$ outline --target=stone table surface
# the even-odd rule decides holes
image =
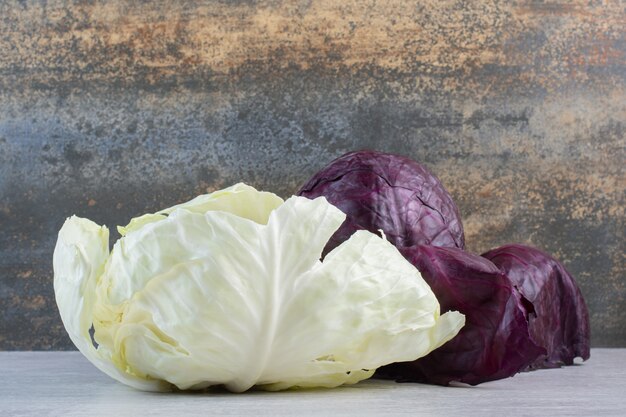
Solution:
[[[444,387],[376,380],[365,381],[356,385],[332,389],[307,390],[272,393],[255,391],[242,394],[223,392],[157,394],[137,391],[114,381],[100,372],[77,352],[0,352],[0,416],[111,416],[248,415],[294,416],[325,415],[365,416],[369,415],[488,416],[492,415],[531,416],[577,415],[584,416],[626,416],[626,349],[593,349],[591,358],[587,363],[554,370],[546,370],[520,374],[512,378],[483,384],[476,387]]]

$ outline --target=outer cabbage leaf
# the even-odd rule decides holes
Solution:
[[[501,269],[518,289],[532,304],[534,312],[529,316],[529,329],[533,341],[547,350],[547,355],[542,355],[530,365],[528,369],[543,368],[553,368],[564,364],[571,365],[577,356],[586,361],[590,355],[590,331],[588,310],[581,293],[574,279],[558,261],[549,255],[535,248],[519,244],[509,244],[490,251],[482,255]]]
[[[86,354],[91,361],[109,360],[117,374],[108,373],[122,382],[143,381],[142,389],[165,389],[170,383],[181,389],[197,389],[220,384],[234,391],[243,391],[254,385],[273,390],[294,387],[332,386],[356,382],[370,376],[375,368],[391,362],[411,360],[424,355],[453,337],[465,322],[462,314],[450,312],[440,316],[436,298],[417,270],[388,242],[368,232],[360,231],[334,250],[321,263],[320,254],[330,238],[346,216],[324,199],[310,200],[295,196],[272,211],[270,203],[265,206],[269,216],[251,216],[232,200],[233,211],[223,205],[216,211],[178,206],[154,221],[139,223],[117,242],[104,266],[102,256],[92,261],[100,275],[74,270],[70,278],[57,279],[65,253],[55,254],[55,285],[58,293],[71,293],[70,297],[57,297],[60,309],[69,313],[88,298],[92,304],[91,315],[76,325],[77,344],[90,345],[87,331],[93,322],[98,357]],[[67,291],[68,282],[93,282],[88,291]],[[83,220],[73,218],[68,220],[61,233],[74,222]]]
[[[333,161],[313,176],[300,190],[297,194],[310,198],[324,196],[331,203],[342,210],[348,217],[341,227],[332,237],[326,250],[329,251],[351,236],[357,230],[364,229],[374,233],[382,230],[389,241],[399,248],[422,244],[447,247],[464,247],[464,237],[462,224],[458,209],[450,196],[437,177],[425,167],[410,159],[397,155],[371,151],[358,151],[348,153]]]
[[[59,234],[53,257],[54,281],[54,287],[56,300],[63,323],[72,341],[82,354],[99,369],[117,380],[138,389],[154,391],[161,390],[166,387],[162,382],[149,379],[135,377],[116,368],[111,361],[110,354],[103,349],[96,349],[91,340],[89,333],[92,324],[93,306],[95,298],[96,279],[101,274],[105,262],[109,254],[108,244],[109,234],[107,227],[100,226],[89,220],[73,216],[65,222]]]
[[[512,376],[525,368],[546,351],[533,342],[529,334],[526,303],[507,278],[494,264],[479,256],[468,253],[456,248],[446,248],[427,246],[416,246],[400,249],[405,257],[418,268],[426,281],[431,287],[441,304],[442,311],[457,310],[466,315],[466,325],[455,338],[430,354],[415,361],[393,364],[379,369],[378,376],[406,381],[425,382],[446,385],[453,381],[474,385],[484,382]]]

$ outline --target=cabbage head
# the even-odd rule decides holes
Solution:
[[[322,251],[346,216],[323,197],[312,200],[295,196],[285,201],[272,193],[260,192],[242,183],[161,211],[136,218],[119,230],[122,236],[109,252],[109,230],[87,219],[71,216],[61,228],[53,258],[55,295],[63,323],[76,347],[99,369],[119,381],[141,390],[201,389],[218,385],[239,393],[255,386],[272,391],[295,387],[330,387],[357,382],[371,376],[376,368],[388,363],[419,359],[455,336],[464,323],[464,316],[456,311],[440,315],[440,304],[418,271],[387,240],[367,231],[358,231],[320,260]]]

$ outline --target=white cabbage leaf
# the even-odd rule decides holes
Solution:
[[[270,391],[296,387],[330,387],[357,382],[371,376],[376,368],[389,363],[416,360],[451,339],[464,324],[464,316],[456,311],[440,315],[437,299],[419,273],[388,241],[366,231],[359,231],[320,261],[321,251],[346,216],[322,197],[314,200],[293,196],[286,201],[240,183],[160,212],[131,220],[109,254],[107,229],[83,218],[69,217],[61,229],[54,255],[54,282],[56,298],[64,325],[76,347],[98,368],[120,382],[142,390],[199,389],[219,384],[237,393],[256,386]],[[89,334],[92,325],[97,348]]]

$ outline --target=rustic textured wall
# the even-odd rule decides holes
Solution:
[[[124,224],[129,218],[241,180],[287,196],[311,174],[339,154],[366,147],[405,154],[425,163],[441,178],[462,209],[469,248],[479,252],[510,241],[528,242],[557,255],[577,278],[590,307],[594,346],[626,346],[625,214],[626,52],[626,7],[622,1],[520,2],[491,1],[467,2],[426,0],[417,5],[407,1],[285,1],[137,2],[116,0],[75,2],[9,1],[0,2],[0,325],[0,349],[65,349],[73,347],[62,327],[53,298],[51,260],[57,232],[66,216],[75,213],[109,225]]]

